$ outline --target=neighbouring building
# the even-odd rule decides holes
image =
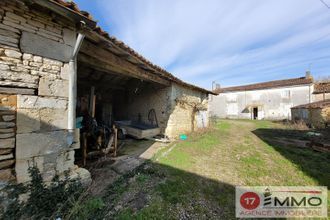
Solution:
[[[313,97],[314,101],[321,101],[323,100],[330,99],[330,82],[318,82],[314,84]]]
[[[5,183],[11,180],[18,182],[25,182],[29,180],[27,170],[32,164],[36,164],[47,181],[51,180],[56,173],[61,175],[66,170],[72,177],[91,178],[88,171],[75,165],[75,149],[80,148],[79,133],[75,119],[82,114],[81,110],[88,106],[93,110],[96,119],[109,126],[116,120],[136,120],[147,123],[150,119],[150,111],[157,116],[157,122],[162,134],[174,139],[180,134],[189,132],[208,125],[208,96],[215,93],[184,82],[157,66],[151,63],[126,45],[102,30],[87,12],[80,11],[75,3],[58,0],[1,0],[0,5],[0,182]]]
[[[301,121],[305,122],[308,126],[310,126],[314,128],[326,128],[330,126],[330,99],[325,99],[327,100],[323,100],[315,102],[302,105],[299,105],[291,108],[292,115],[292,119],[295,121]]]
[[[313,80],[309,72],[307,72],[305,77],[280,80],[258,83],[254,84],[214,89],[218,96],[211,96],[209,104],[209,112],[210,116],[222,118],[243,119],[255,119],[260,120],[264,119],[271,120],[276,120],[291,119],[291,107],[312,102],[313,100],[312,94],[313,90]]]

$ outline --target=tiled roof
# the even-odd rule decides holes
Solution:
[[[141,61],[153,69],[157,71],[160,75],[168,80],[172,81],[187,87],[201,91],[206,93],[215,94],[213,92],[203,88],[187,83],[176,77],[167,71],[151,62],[135,51],[127,45],[121,41],[114,37],[109,35],[109,34],[100,27],[96,26],[93,30],[93,31],[109,40],[114,44],[123,50]],[[86,18],[92,20],[93,18],[88,12],[80,10],[76,3],[72,1],[56,0],[49,0],[49,1],[57,3],[70,10],[71,12],[76,13]]]
[[[281,80],[271,81],[260,83],[246,85],[229,87],[216,89],[215,92],[218,93],[234,92],[239,91],[244,91],[257,90],[274,88],[281,87],[310,84],[313,82],[313,78],[299,77],[301,78],[296,78]]]
[[[72,11],[81,15],[91,20],[93,20],[92,16],[87,12],[79,9],[79,8],[76,3],[75,3],[72,1],[56,0],[49,0],[52,1],[57,2],[59,4],[67,8],[72,10]]]
[[[311,109],[320,108],[330,107],[330,99],[326,99],[328,100],[324,100],[311,103],[301,105],[293,107],[291,108],[294,109],[302,108],[306,109],[313,108]]]
[[[330,82],[323,82],[321,83],[315,83],[314,85],[314,89],[313,94],[319,94],[326,93],[330,93]]]

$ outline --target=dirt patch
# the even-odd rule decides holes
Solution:
[[[148,140],[138,140],[128,139],[123,142],[125,144],[122,148],[118,157],[114,158],[105,157],[89,162],[86,168],[91,172],[93,181],[89,189],[91,195],[95,196],[99,196],[103,194],[105,190],[122,176],[132,171],[141,165],[155,154],[163,147],[167,145],[162,143],[156,143],[152,141]]]
[[[125,210],[129,210],[134,213],[140,210],[149,205],[152,197],[153,190],[159,183],[163,182],[165,177],[158,172],[152,167],[148,164],[142,164],[142,165],[131,171],[127,173],[118,179],[109,187],[108,186],[107,192],[103,199],[107,202],[107,207],[104,211],[106,218],[113,218],[123,211]]]

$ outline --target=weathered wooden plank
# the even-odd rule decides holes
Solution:
[[[104,69],[108,69],[119,73],[125,75],[145,80],[154,82],[168,86],[170,85],[170,81],[167,80],[153,73],[148,72],[133,64],[125,59],[119,57],[110,52],[95,45],[85,40],[82,45],[80,54],[80,58],[91,65],[95,66],[100,66]],[[88,57],[82,55],[84,54],[88,56]]]
[[[0,87],[0,94],[20,94],[31,95],[35,94],[35,90],[33,89],[18,88],[4,87]]]

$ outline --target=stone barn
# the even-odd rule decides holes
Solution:
[[[328,99],[330,99],[330,82],[319,82],[314,84],[313,94],[314,98],[314,101],[320,101]]]
[[[291,119],[291,107],[312,102],[313,80],[309,72],[304,77],[272,81],[253,84],[248,85],[220,88],[215,89],[215,92],[219,94],[218,96],[211,96],[209,106],[210,116],[222,118],[243,119],[249,119],[260,120],[264,119],[269,120],[276,120]]]
[[[88,171],[75,165],[75,150],[80,148],[80,122],[87,115],[99,124],[110,127],[117,121],[134,121],[144,124],[151,123],[159,128],[161,135],[174,139],[180,135],[208,125],[208,95],[214,93],[182,81],[163,69],[151,63],[126,45],[102,30],[88,13],[79,10],[75,3],[59,0],[1,0],[0,5],[0,180],[3,184],[9,181],[25,182],[29,180],[27,169],[33,164],[37,165],[47,182],[56,174],[68,171],[72,177],[78,176],[85,180],[90,177]]]
[[[305,122],[308,126],[319,129],[326,128],[330,126],[330,99],[326,99],[326,100],[319,101],[302,105],[296,106],[291,108],[292,119],[295,121],[301,121]]]

